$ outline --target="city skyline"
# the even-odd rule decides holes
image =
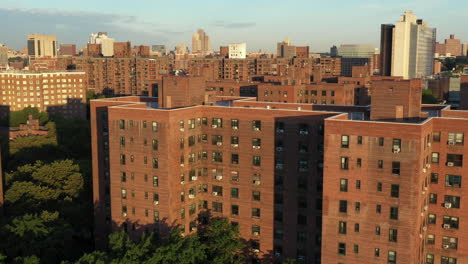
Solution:
[[[190,46],[192,33],[201,28],[210,35],[213,50],[230,43],[247,42],[249,52],[261,51],[274,52],[277,42],[288,36],[293,45],[310,46],[312,52],[326,52],[332,45],[349,44],[370,44],[379,48],[380,24],[395,23],[398,15],[409,9],[429,23],[431,27],[437,28],[437,40],[442,41],[452,33],[461,38],[463,42],[467,42],[468,30],[459,23],[468,9],[468,4],[461,1],[451,3],[450,8],[440,1],[413,1],[407,5],[398,1],[391,4],[375,3],[368,1],[339,1],[340,10],[327,5],[297,1],[294,9],[280,2],[271,3],[262,0],[249,3],[242,0],[235,6],[227,8],[228,12],[220,12],[225,5],[210,0],[194,3],[179,1],[164,6],[160,3],[137,0],[130,10],[119,1],[110,5],[106,1],[95,3],[86,0],[78,3],[65,3],[54,0],[44,1],[40,3],[28,0],[20,1],[4,1],[0,6],[0,15],[5,18],[9,26],[0,30],[0,34],[10,37],[0,39],[0,42],[19,50],[26,46],[26,35],[32,33],[57,35],[58,43],[76,43],[79,49],[84,46],[91,32],[106,31],[117,41],[132,41],[132,45],[164,44],[171,49],[180,42]],[[352,26],[354,30],[343,30],[343,25]],[[291,16],[284,16],[286,11],[291,11]],[[361,19],[363,13],[366,13],[366,21]],[[289,17],[286,21],[278,17]],[[164,12],[157,12],[162,8]]]

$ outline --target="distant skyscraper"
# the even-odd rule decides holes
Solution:
[[[396,23],[393,32],[392,59],[392,65],[391,76],[401,76],[405,79],[419,78],[420,77],[431,75],[433,71],[433,61],[435,48],[436,30],[433,28],[429,28],[427,24],[423,23],[422,19],[418,19],[411,11],[406,11],[405,14],[400,16],[400,21]]]
[[[395,26],[396,25],[390,24],[382,24],[381,27],[381,33],[380,54],[381,54],[380,61],[380,69],[381,75],[386,76],[391,76],[392,51],[393,35],[393,30]]]
[[[379,55],[379,49],[376,48],[370,45],[353,45],[348,44],[344,45],[340,45],[338,49],[338,54],[341,58],[341,75],[347,77],[352,77],[352,70],[354,66],[362,66],[369,65],[369,74],[373,74],[379,71],[379,66],[376,59]]]
[[[210,43],[209,36],[201,29],[200,28],[197,32],[192,35],[192,53],[199,53],[206,54],[210,53]]]
[[[277,43],[277,57],[284,58],[292,58],[296,56],[296,47],[291,45],[291,43],[289,39],[287,37],[284,41],[280,42]]]
[[[9,48],[5,47],[0,46],[0,67],[4,68],[2,66],[8,65],[8,49]]]
[[[245,59],[247,51],[246,50],[246,42],[242,43],[229,44],[229,58],[236,59]]]
[[[56,58],[57,56],[57,40],[55,35],[28,34],[28,55],[34,58],[41,58],[45,57]]]
[[[89,43],[92,44],[100,44],[100,53],[103,55],[101,56],[110,57],[114,55],[114,44],[115,40],[113,38],[109,38],[107,34],[107,32],[99,32],[97,33],[92,33],[90,34]]]
[[[370,45],[351,45],[347,44],[345,45],[341,45],[338,49],[338,56],[345,57],[364,58],[368,58],[373,56],[374,54],[378,53],[378,49],[377,49]]]
[[[338,55],[338,49],[334,44],[330,49],[330,56],[333,57],[337,57]]]

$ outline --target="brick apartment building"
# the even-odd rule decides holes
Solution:
[[[324,119],[337,114],[326,110],[347,109],[339,106],[315,106],[308,104],[286,104],[257,102],[255,98],[219,97],[217,103],[210,103],[203,90],[185,91],[187,76],[174,76],[163,80],[162,90],[182,90],[169,95],[164,91],[160,91],[159,103],[155,98],[141,97],[123,97],[91,101],[94,197],[96,208],[96,242],[101,246],[106,233],[124,227],[133,235],[137,236],[146,229],[167,232],[169,226],[180,225],[185,233],[194,232],[200,222],[205,221],[203,216],[207,211],[213,216],[224,216],[239,225],[241,234],[254,248],[254,253],[263,258],[297,257],[302,263],[318,263],[320,259],[321,186]],[[365,108],[358,108],[352,111],[362,112]]]
[[[23,109],[28,106],[35,107],[42,111],[50,113],[58,113],[69,118],[85,118],[86,112],[86,91],[87,87],[86,76],[85,72],[45,72],[41,73],[25,72],[0,72],[0,89],[1,93],[0,102],[1,105],[9,106],[9,111],[18,111]]]
[[[468,130],[467,113],[460,111],[450,111],[449,107],[441,106],[421,106],[421,85],[419,80],[401,81],[380,81],[373,91],[370,118],[352,118],[346,113],[325,120],[325,142],[323,196],[322,263],[408,263],[445,264],[465,263],[468,259],[468,249],[463,222],[467,215],[462,202],[464,190],[461,180],[463,175],[464,133]]]

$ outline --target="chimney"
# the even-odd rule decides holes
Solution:
[[[453,34],[451,34],[450,37],[450,39],[455,39],[455,35]]]

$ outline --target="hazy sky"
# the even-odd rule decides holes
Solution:
[[[336,0],[332,1],[300,0],[237,0],[233,1],[217,0],[46,0],[0,0],[0,42],[17,49],[26,47],[27,33],[56,34],[60,43],[76,43],[80,47],[85,45],[91,32],[106,31],[117,41],[132,41],[132,45],[164,44],[170,48],[181,42],[191,46],[191,34],[199,28],[203,28],[211,38],[212,49],[217,50],[220,45],[236,42],[247,42],[248,51],[266,50],[270,52],[276,50],[276,42],[288,37],[294,45],[309,45],[312,51],[328,51],[331,45],[348,44],[372,44],[378,47],[380,36],[380,23],[395,23],[401,14],[408,9],[437,29],[437,38],[440,42],[452,33],[468,43],[468,0],[381,0],[377,1],[365,0]]]

